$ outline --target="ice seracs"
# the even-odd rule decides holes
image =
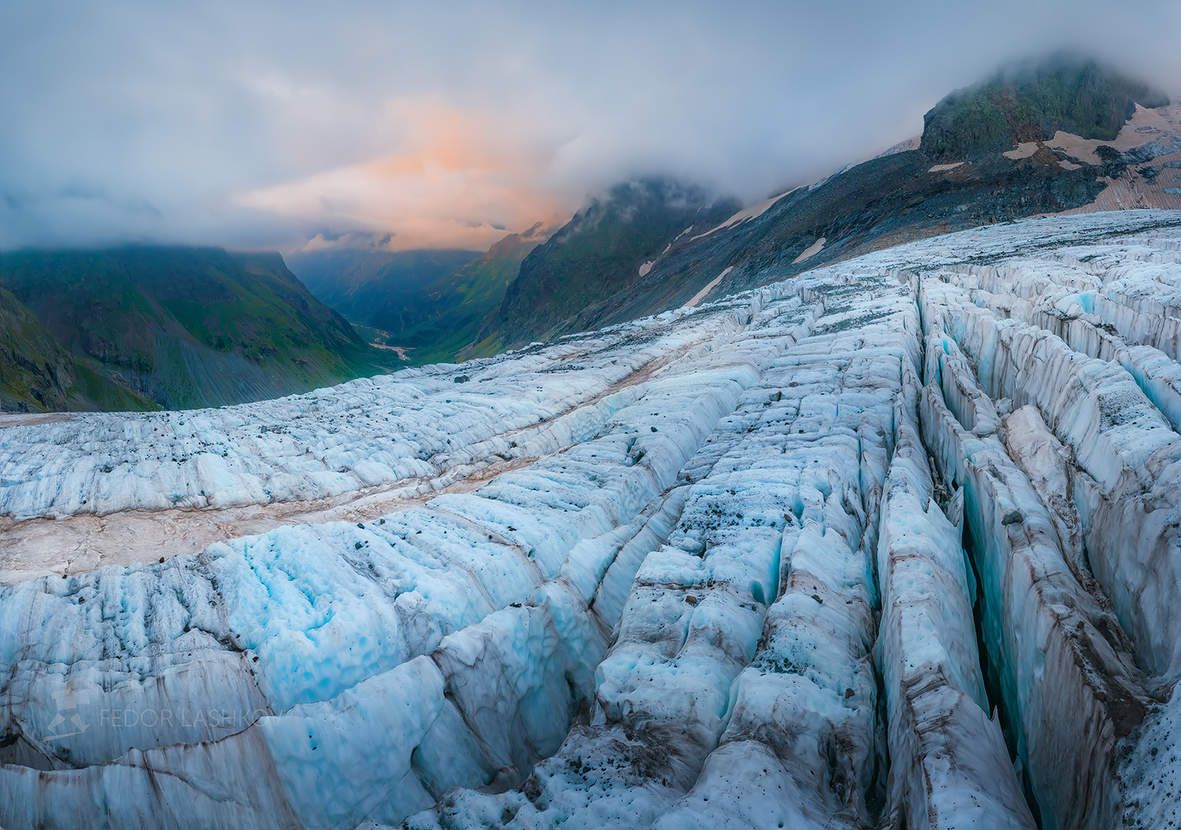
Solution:
[[[1176,826],[1181,773],[1179,504],[1181,214],[1146,212],[1042,219],[984,228],[888,249],[764,288],[472,364],[412,370],[278,401],[168,415],[96,415],[0,430],[0,539],[23,521],[94,516],[109,524],[199,510],[221,522],[213,544],[85,569],[6,563],[10,584],[0,586],[0,827],[185,826],[190,827],[696,827],[1087,828]],[[355,521],[285,523],[280,507],[302,500],[363,501],[380,493],[390,509]],[[275,511],[271,530],[243,537],[236,522],[250,506]]]

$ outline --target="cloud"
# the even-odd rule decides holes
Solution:
[[[578,205],[565,194],[548,192],[537,184],[536,159],[523,154],[521,147],[473,113],[460,111],[441,102],[404,100],[390,104],[390,117],[406,125],[398,151],[379,158],[318,173],[296,181],[246,192],[234,198],[239,205],[259,211],[306,220],[311,218],[328,227],[358,228],[373,234],[395,227],[398,232],[384,243],[386,248],[447,247],[485,249],[504,236],[508,229],[526,229],[538,221],[550,225],[567,217]]]
[[[1175,95],[1181,92],[1181,3],[1151,0],[1116,7],[1095,0],[947,3],[933,0],[715,3],[453,4],[279,2],[174,4],[126,0],[87,3],[43,0],[0,4],[0,246],[154,240],[291,249],[318,234],[392,234],[392,245],[486,245],[504,228],[520,231],[625,176],[656,172],[682,175],[751,201],[875,152],[921,130],[921,114],[949,90],[973,82],[1005,61],[1068,46],[1114,61]]]

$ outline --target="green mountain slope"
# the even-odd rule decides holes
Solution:
[[[6,290],[0,287],[0,411],[34,412],[73,409],[153,409],[154,404],[75,360],[44,328],[34,315]]]
[[[485,345],[513,345],[554,334],[564,321],[604,297],[642,281],[652,263],[678,239],[705,232],[735,213],[741,206],[734,200],[713,198],[703,187],[655,177],[616,184],[604,197],[594,199],[522,262],[518,278],[510,285],[498,311],[481,334]]]
[[[1146,107],[1163,106],[1169,99],[1142,82],[1128,78],[1092,60],[1058,57],[1002,72],[982,83],[950,94],[925,115],[921,150],[935,160],[954,161],[1007,150],[1020,142],[1050,139],[1058,129],[1090,139],[1113,140],[1124,123],[1132,116],[1136,103]]]
[[[488,344],[476,344],[481,325],[486,317],[499,306],[509,285],[516,279],[522,262],[529,253],[536,248],[539,240],[533,235],[527,237],[513,233],[497,243],[483,256],[428,286],[419,321],[402,332],[402,342],[415,350],[408,356],[416,363],[451,361],[464,357],[491,353],[496,349]]]
[[[307,253],[292,254],[288,258],[292,269],[316,297],[352,321],[397,333],[416,322],[420,312],[420,303],[425,293],[434,283],[479,258],[480,252],[463,250],[415,250],[391,252],[383,250],[331,248]]]
[[[368,346],[340,316],[315,300],[276,254],[236,254],[213,248],[158,247],[146,246],[99,250],[25,250],[0,254],[0,284],[11,292],[70,355],[89,386],[129,389],[146,405],[180,408],[228,404],[289,394],[384,370],[391,359]],[[89,394],[99,408],[122,408],[126,403]]]

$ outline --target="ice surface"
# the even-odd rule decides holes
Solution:
[[[550,828],[970,828],[1174,827],[1181,784],[1181,550],[1181,435],[1181,215],[1141,212],[1030,220],[925,240],[805,273],[788,282],[475,363],[410,370],[276,401],[185,413],[96,415],[0,430],[0,535],[32,517],[93,517],[109,525],[187,511],[224,525],[219,541],[193,554],[168,550],[86,572],[53,573],[0,586],[0,826]],[[276,522],[263,534],[236,532],[239,510],[366,500],[378,493],[390,510],[355,521]]]
[[[910,374],[898,407],[898,438],[881,511],[877,567],[883,597],[878,659],[888,702],[887,725],[891,763],[886,814],[897,824],[909,817],[927,816],[930,826],[944,828],[1009,827],[1035,827],[1011,763],[999,723],[993,721],[978,654],[973,613],[977,587],[962,545],[958,510],[950,521],[934,500],[933,481],[917,430],[917,381]],[[962,502],[951,500],[948,508],[959,508]]]

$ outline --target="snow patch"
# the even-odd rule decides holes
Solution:
[[[716,277],[707,284],[683,305],[682,308],[691,308],[695,307],[733,270],[733,266],[728,266]]]
[[[800,188],[796,187],[752,205],[739,211],[720,224],[702,233],[691,237],[689,241],[693,241],[708,236],[721,230],[735,226],[746,221],[760,216],[772,207],[779,200]]]
[[[826,243],[826,237],[820,237],[803,250],[792,262],[793,265],[805,261],[821,251]]]

